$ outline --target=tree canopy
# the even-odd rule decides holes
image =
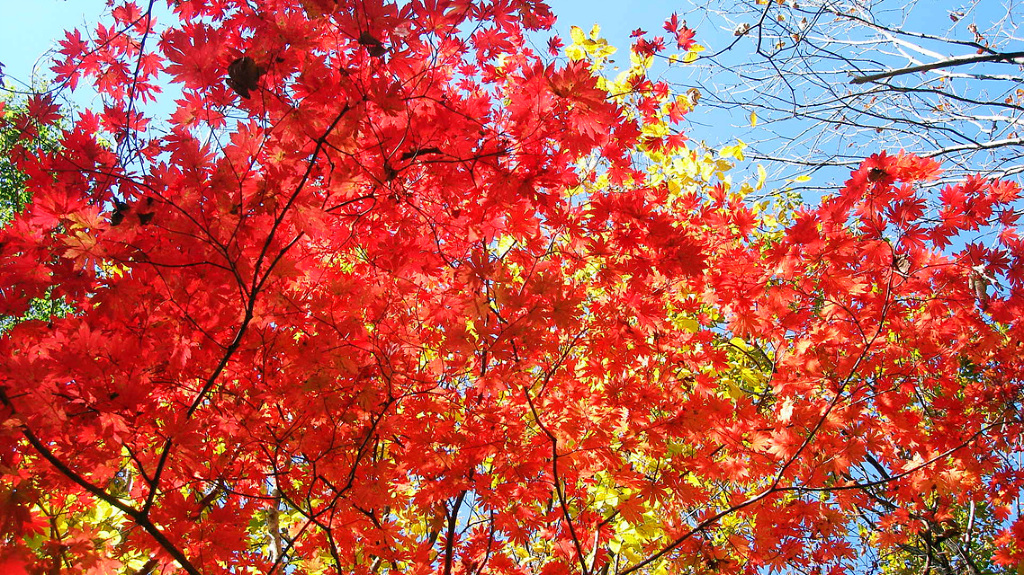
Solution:
[[[806,206],[785,195],[754,201],[765,180],[743,182],[729,174],[743,148],[699,151],[676,128],[696,102],[647,72],[658,54],[686,66],[702,51],[693,30],[672,14],[657,35],[637,34],[625,72],[607,66],[612,49],[597,32],[579,29],[536,52],[530,39],[554,20],[541,1],[179,0],[158,23],[154,3],[118,2],[94,33],[68,32],[54,66],[58,84],[92,86],[103,104],[65,117],[49,93],[1,109],[9,170],[31,199],[0,232],[0,421],[0,568],[10,573],[382,573],[505,574],[1007,572],[1024,566],[1024,520],[1020,515],[1024,246],[1016,230],[1019,185],[977,176],[941,189],[935,210],[925,200],[940,164],[907,152],[870,154],[831,195]],[[38,301],[60,301],[59,309],[40,316]]]

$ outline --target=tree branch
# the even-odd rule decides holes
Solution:
[[[953,57],[946,60],[926,64],[918,65],[866,75],[853,77],[850,83],[857,85],[908,74],[983,62],[1006,62],[1015,63],[1016,59],[1024,58],[1024,52],[1014,52]]]
[[[451,575],[454,556],[454,541],[457,522],[457,516],[460,508],[468,491],[463,490],[452,505],[452,507],[448,514],[448,521],[445,545],[444,575]]]
[[[149,518],[147,513],[136,509],[126,504],[99,487],[92,484],[62,461],[26,426],[21,426],[21,432],[32,447],[59,472],[83,489],[104,502],[121,511],[131,518],[137,525],[141,527],[190,575],[200,575],[199,571],[188,559]]]

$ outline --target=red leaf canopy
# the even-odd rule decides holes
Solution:
[[[1008,454],[1020,449],[1021,243],[1011,223],[1018,187],[980,178],[946,190],[936,218],[914,184],[935,175],[937,166],[909,155],[871,157],[836,196],[795,213],[763,211],[709,177],[678,184],[636,158],[698,161],[678,135],[640,127],[681,112],[665,85],[634,74],[629,98],[609,97],[589,63],[548,62],[528,48],[526,33],[553,23],[546,5],[530,1],[181,1],[162,29],[148,6],[121,2],[93,40],[70,34],[55,68],[65,81],[91,80],[105,99],[102,114],[84,113],[64,128],[57,147],[18,146],[10,156],[34,200],[0,235],[0,313],[16,319],[40,301],[59,301],[70,312],[12,324],[0,340],[0,544],[10,570],[69,572],[308,573],[510,573],[752,572],[762,569],[858,569],[858,546],[884,551],[967,524],[962,512],[985,500],[996,533],[1023,480]],[[142,106],[163,85],[181,92],[167,120],[153,121]],[[959,234],[1001,224],[999,241],[943,254]],[[28,113],[44,125],[57,121],[49,99],[33,98]],[[666,28],[689,50],[692,32],[673,19]],[[1015,530],[999,561],[1021,561]]]

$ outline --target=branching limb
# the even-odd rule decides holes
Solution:
[[[853,84],[863,84],[908,74],[984,62],[997,62],[1018,63],[1017,60],[1024,58],[1024,52],[1002,53],[956,57],[941,61],[918,65],[861,76],[856,76],[849,82]]]

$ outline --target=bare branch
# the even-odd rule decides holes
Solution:
[[[1015,61],[1024,57],[1024,52],[1013,52],[1009,53],[1002,53],[955,57],[946,60],[881,72],[874,74],[854,77],[849,83],[853,84],[863,84],[880,80],[908,74],[983,62],[995,62],[1018,63]]]

